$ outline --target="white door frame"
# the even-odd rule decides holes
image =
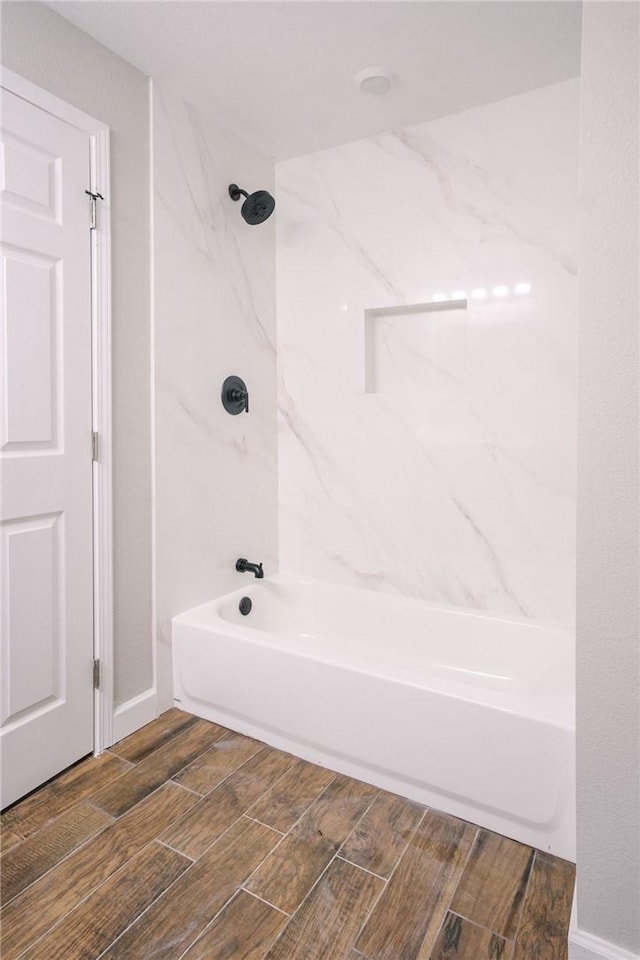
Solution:
[[[113,743],[113,560],[112,537],[112,387],[111,364],[111,223],[109,156],[109,127],[13,72],[0,65],[0,86],[12,93],[88,134],[90,149],[90,160],[87,189],[105,198],[97,201],[96,227],[91,232],[92,410],[92,428],[98,435],[98,455],[93,464],[94,657],[100,661],[100,682],[94,697],[94,753],[98,754]],[[87,196],[87,223],[89,228],[91,203]]]

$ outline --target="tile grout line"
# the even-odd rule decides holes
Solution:
[[[504,941],[505,943],[515,945],[515,939],[508,938],[502,934],[475,921],[465,916],[458,911],[448,909],[447,913],[457,917],[461,919],[465,922],[483,931],[488,933],[492,936]]]
[[[429,955],[430,959],[437,943],[451,905],[466,869],[481,832],[481,828],[473,824],[468,825],[475,826],[475,834],[472,841],[457,880],[451,894],[443,911],[442,919],[436,934]],[[468,821],[459,821],[468,824]]]
[[[242,891],[274,909],[288,918],[288,920],[291,919],[291,915],[287,913],[283,910],[264,898],[247,889],[243,885],[238,888],[238,891]]]
[[[281,838],[278,842],[256,867],[244,881],[245,884],[250,881],[253,876],[271,854],[277,849],[292,832],[298,824],[308,812],[320,799],[336,779],[335,775],[324,789],[306,809],[302,813],[285,834],[282,834]],[[247,817],[246,813],[240,816]]]
[[[356,949],[355,944],[364,930],[393,877],[409,848],[411,840],[422,824],[430,808],[425,807],[410,836],[405,845],[404,849],[398,858],[383,886],[367,914],[365,919],[354,937],[354,944],[353,949]],[[367,955],[358,950],[358,954],[364,958],[364,960],[369,960]]]
[[[304,904],[309,898],[315,889],[338,857],[338,854],[343,844],[340,844],[338,848],[310,888],[305,896],[301,899],[293,913],[289,915],[290,918],[273,942],[269,950],[272,950],[285,933]],[[378,788],[376,792],[362,814],[347,835],[345,839],[344,843],[360,823],[363,818],[370,808],[374,801],[380,795],[380,791]],[[314,803],[310,805],[305,813],[322,797],[331,784],[337,778],[333,777],[331,781],[318,797]],[[297,824],[305,814],[303,814],[296,823]],[[385,885],[383,882],[383,890],[385,889]],[[290,829],[293,830],[296,824]],[[353,866],[357,868],[355,864]]]
[[[38,882],[48,876],[51,872],[64,863],[72,856],[98,837],[105,831],[110,828],[117,822],[116,818],[97,807],[91,804],[92,809],[96,810],[111,818],[111,822],[107,823],[95,833],[88,837],[75,847],[43,873],[8,900],[0,905],[0,914],[2,914],[10,904],[14,903],[16,899],[29,890]],[[70,810],[75,804],[66,809]],[[58,817],[49,822],[53,823]],[[36,836],[35,832],[32,836]]]
[[[524,912],[524,907],[527,900],[535,865],[538,855],[538,850],[533,847],[534,854],[531,860],[531,865],[527,882],[523,896],[520,912],[514,938],[514,943],[517,947],[517,943]],[[515,952],[515,946],[514,948],[514,954]]]
[[[279,830],[271,825],[252,816],[245,811],[240,816],[273,830],[279,834],[283,837],[287,835],[283,831]],[[250,807],[246,809],[252,809]]]
[[[334,857],[334,860],[339,860],[352,866],[374,877],[381,880],[385,883],[387,882],[386,878],[381,875],[376,873],[349,859],[337,853]]]
[[[170,850],[183,857],[191,862],[191,864],[195,863],[195,859],[189,855],[178,849],[174,847],[170,844],[156,836],[155,840],[160,844]]]
[[[133,858],[141,853],[149,847],[152,843],[156,842],[156,838],[152,838],[149,842],[139,849],[133,856],[128,858],[119,868],[108,875],[95,887],[88,892],[72,909],[64,913],[60,918],[38,937],[27,945],[16,957],[15,960],[19,960],[29,951],[57,929],[61,924],[71,916],[107,883],[128,866]],[[114,940],[104,949],[109,949]],[[101,956],[106,951],[102,951],[99,956]],[[115,940],[119,939],[120,934]]]

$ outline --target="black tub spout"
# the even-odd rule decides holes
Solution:
[[[235,569],[239,572],[252,572],[256,578],[260,579],[264,577],[264,575],[262,563],[254,564],[243,558],[236,560]]]

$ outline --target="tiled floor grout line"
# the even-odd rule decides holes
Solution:
[[[191,862],[191,865],[197,861],[194,858],[163,840],[158,837],[154,838],[158,843],[183,857]]]
[[[517,943],[523,916],[525,903],[526,903],[533,874],[536,860],[538,856],[538,852],[534,847],[534,854],[531,860],[531,864],[524,893],[523,895],[520,913],[514,936],[514,943]]]
[[[449,906],[447,913],[460,918],[465,922],[478,928],[504,941],[508,944],[512,944],[516,942],[508,937],[467,917],[456,910],[451,910]]]
[[[118,869],[114,871],[107,876],[96,886],[87,893],[73,908],[62,915],[57,921],[38,937],[16,956],[15,960],[19,960],[46,937],[53,933],[67,918],[71,916],[91,897],[99,891],[104,884],[108,882],[125,868],[131,861],[134,857],[129,857]],[[152,838],[149,842],[139,849],[134,855],[135,857],[153,843],[156,842],[156,838]],[[114,940],[104,949],[108,949],[115,940]],[[102,951],[101,956],[106,951]]]
[[[184,784],[179,783],[172,777],[164,781],[165,783],[169,783],[194,795],[200,800],[204,799],[205,795],[201,794],[197,791],[185,786]]]
[[[469,848],[457,880],[445,907],[443,911],[442,919],[437,931],[429,956],[430,959],[438,941],[452,903],[468,864],[481,832],[481,828],[476,827],[475,834]],[[466,823],[468,821],[460,821]]]
[[[375,899],[365,919],[354,937],[353,948],[355,951],[355,945],[359,937],[365,928],[368,922],[381,899],[406,853],[409,848],[411,840],[423,822],[427,813],[429,808],[425,808],[411,833],[403,850],[389,874],[389,877],[385,879],[379,894]],[[367,956],[358,950],[358,954],[364,958],[364,960],[368,960]]]
[[[339,860],[352,866],[386,883],[387,882],[386,878],[381,875],[374,872],[366,868],[361,865],[354,862],[343,856],[342,857],[339,852],[335,855],[334,859]]]
[[[291,915],[274,904],[250,890],[246,889],[243,884],[239,889],[258,900],[264,903],[290,919]]]
[[[111,827],[117,822],[117,818],[112,817],[111,822],[106,824],[71,850],[57,862],[21,890],[10,899],[2,903],[0,910],[0,916],[5,910],[5,909],[19,897],[27,892],[33,885],[49,875],[55,869],[61,865],[78,851],[82,849]],[[94,806],[94,809],[99,810],[102,814],[106,812]],[[72,807],[66,809],[72,809]],[[104,814],[110,816],[110,814]]]
[[[287,832],[283,834],[278,842],[244,881],[245,884],[249,882],[251,878],[257,871],[271,854],[278,848],[291,833],[302,819],[308,812],[321,798],[329,787],[335,781],[335,775],[321,792],[303,812],[291,826]],[[246,817],[246,813],[241,815]]]
[[[283,831],[279,830],[271,825],[264,822],[252,816],[246,811],[240,815],[243,817],[268,828],[280,834],[284,837],[286,835]],[[246,809],[252,809],[250,807]]]
[[[293,913],[289,915],[290,919],[280,932],[269,949],[268,953],[281,938],[289,927],[305,902],[308,900],[331,866],[338,857],[339,851],[344,843],[359,824],[375,800],[379,795],[380,791],[376,790],[374,796],[345,838],[305,895],[300,901]],[[307,809],[305,813],[322,797],[331,784],[336,778],[334,777],[330,783]],[[297,823],[306,814],[302,814]],[[293,831],[295,824],[291,828]],[[353,866],[357,868],[355,864]]]

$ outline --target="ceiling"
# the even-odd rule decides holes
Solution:
[[[455,0],[288,0],[185,0],[181,2],[113,0],[51,0],[48,6],[144,72],[192,102],[263,153],[281,160],[487,103],[578,75],[580,66],[581,3],[577,2]],[[388,94],[378,97],[361,93],[353,81],[354,74],[370,65],[390,68],[397,78]]]

